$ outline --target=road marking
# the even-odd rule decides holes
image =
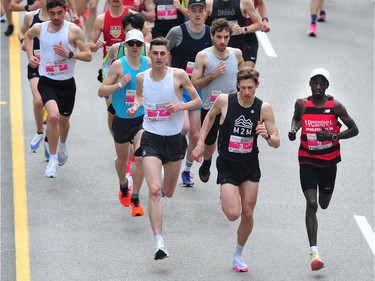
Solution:
[[[7,102],[5,101],[0,101],[0,105],[7,105]]]
[[[29,238],[28,225],[27,196],[25,173],[24,144],[22,97],[21,77],[20,46],[16,33],[19,29],[19,13],[13,13],[14,28],[15,32],[9,39],[9,75],[10,109],[11,130],[12,144],[12,157],[14,206],[15,240],[16,272],[16,281],[30,281],[30,276]]]
[[[367,220],[364,216],[360,216],[354,215],[354,219],[355,219],[360,229],[372,251],[375,257],[375,235],[372,229]]]
[[[271,43],[266,33],[265,32],[257,31],[256,30],[256,35],[261,44],[262,45],[267,56],[273,57],[277,57],[277,55],[273,48]]]

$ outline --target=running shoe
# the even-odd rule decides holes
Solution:
[[[139,198],[131,198],[131,202],[132,214],[133,217],[139,216],[143,216],[144,215],[144,211],[139,201]]]
[[[131,194],[128,189],[128,187],[127,187],[124,189],[123,190],[120,186],[119,190],[118,195],[120,203],[125,207],[128,207],[130,205],[131,199]]]
[[[185,187],[193,187],[194,185],[194,181],[193,183],[192,178],[189,171],[183,171],[181,175],[182,181],[182,186]]]
[[[50,155],[48,142],[44,141],[44,158],[45,162],[48,162],[50,158]]]
[[[6,16],[4,13],[4,15],[0,17],[0,22],[3,22],[1,23],[6,22],[7,18],[6,20]]]
[[[6,31],[4,33],[5,36],[9,36],[13,34],[14,30],[14,25],[10,24],[9,24]]]
[[[321,260],[318,254],[314,252],[311,255],[310,253],[311,261],[311,267],[312,271],[317,271],[323,268],[324,266],[324,264]]]
[[[59,147],[58,152],[58,162],[59,166],[63,166],[66,162],[68,158],[68,153],[66,149],[61,149],[61,147]]]
[[[210,176],[210,172],[209,168],[203,166],[203,163],[199,169],[199,176],[202,182],[206,183],[207,182],[208,182]]]
[[[156,244],[156,250],[157,248],[154,259],[157,260],[161,260],[169,257],[169,254],[165,247],[164,242],[162,241],[158,241]]]
[[[317,21],[320,22],[325,22],[326,20],[326,15],[324,12],[322,15],[322,13],[317,17]]]
[[[248,267],[244,261],[243,262],[243,257],[239,255],[233,254],[233,266],[235,271],[238,272],[248,272]]]
[[[308,31],[307,29],[307,34],[311,37],[316,37],[317,35],[317,33],[316,24],[310,24]]]
[[[36,132],[30,144],[30,148],[33,153],[35,153],[39,151],[41,142],[44,138],[44,132],[40,134],[37,132]]]
[[[56,159],[50,159],[47,165],[45,172],[45,177],[50,178],[54,178],[56,177],[56,173],[58,164],[58,160]]]

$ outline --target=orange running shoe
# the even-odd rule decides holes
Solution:
[[[131,197],[131,193],[127,190],[126,194],[124,194],[121,188],[119,188],[118,195],[120,203],[125,207],[128,207],[130,205]]]
[[[131,202],[132,214],[133,217],[139,216],[143,216],[144,215],[144,211],[140,203],[138,198],[131,198]]]

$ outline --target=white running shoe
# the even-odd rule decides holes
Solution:
[[[38,150],[39,152],[40,146],[40,145],[42,141],[44,138],[44,132],[41,134],[40,134],[36,132],[30,144],[30,148],[33,153],[37,152]]]
[[[159,241],[156,243],[156,247],[157,251],[156,251],[154,259],[157,260],[161,260],[169,257],[169,254],[165,247],[165,246],[163,241]]]
[[[58,151],[58,164],[59,166],[63,166],[66,162],[68,158],[68,153],[66,149],[65,150],[63,149],[59,146]]]
[[[248,267],[244,261],[243,262],[243,257],[235,254],[233,254],[233,266],[235,271],[238,272],[248,272]]]
[[[56,177],[56,173],[58,164],[58,160],[56,159],[50,159],[46,168],[45,173],[45,177],[50,178],[54,178]]]

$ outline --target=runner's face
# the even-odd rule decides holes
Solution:
[[[156,67],[165,67],[167,64],[169,56],[169,53],[166,46],[162,45],[156,45],[158,46],[153,45],[152,48],[149,53],[149,56],[151,60],[153,68]]]
[[[311,78],[310,83],[311,91],[313,96],[318,97],[320,97],[324,95],[326,90],[327,89],[329,85],[327,80],[326,79],[326,78],[321,75],[317,75],[317,76]]]
[[[255,92],[259,85],[259,82],[257,85],[253,79],[247,79],[245,80],[241,80],[237,85],[240,91],[240,95],[242,100],[246,103],[247,103],[251,102],[255,95]]]
[[[212,42],[214,47],[219,51],[221,52],[225,51],[228,45],[230,37],[230,33],[228,31],[224,30],[223,30],[219,32],[216,32],[213,36],[211,35]]]
[[[64,21],[65,16],[66,12],[66,9],[62,8],[64,7],[55,7],[48,10],[48,13],[51,20],[52,24],[56,26],[60,26]]]
[[[206,14],[206,8],[201,5],[194,5],[190,7],[189,7],[188,11],[189,17],[191,22],[197,25],[203,24]]]

